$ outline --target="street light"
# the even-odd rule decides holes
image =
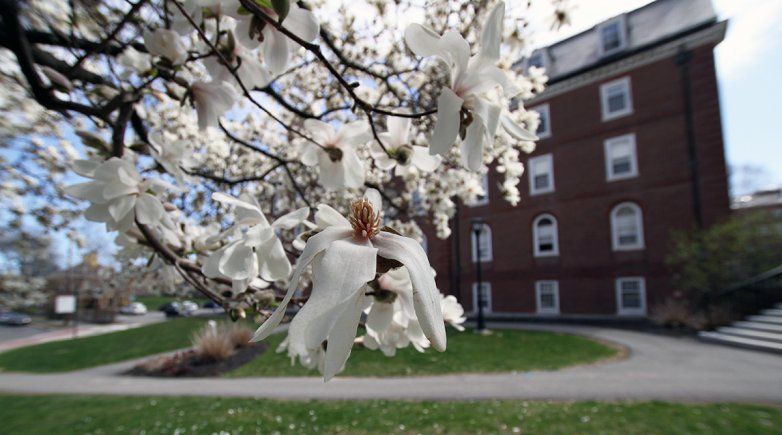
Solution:
[[[481,333],[485,333],[486,331],[484,315],[484,304],[485,306],[482,282],[482,256],[480,240],[481,234],[484,224],[481,218],[476,218],[471,219],[471,225],[475,240],[476,275],[477,287],[477,306],[478,310],[477,327],[477,332]]]

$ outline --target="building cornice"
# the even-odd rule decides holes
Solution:
[[[674,56],[683,49],[689,50],[709,44],[717,44],[724,39],[727,27],[727,21],[722,21],[700,30],[696,31],[662,44],[654,46],[598,67],[590,69],[547,86],[545,90],[534,98],[525,102],[525,106],[532,106],[559,95],[587,85],[602,81],[613,76],[622,74],[634,69]]]

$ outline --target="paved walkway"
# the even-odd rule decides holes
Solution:
[[[567,325],[515,325],[516,328],[583,334],[626,347],[629,353],[624,359],[548,372],[525,372],[500,374],[389,378],[336,378],[327,384],[318,378],[168,379],[125,377],[116,375],[134,364],[128,362],[65,374],[37,375],[9,373],[0,375],[0,392],[135,395],[178,395],[273,398],[278,399],[418,399],[441,400],[487,399],[614,400],[668,400],[721,402],[725,401],[782,403],[782,356],[700,342],[690,337],[671,337],[610,328]]]

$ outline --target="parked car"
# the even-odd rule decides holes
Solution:
[[[174,301],[164,304],[160,309],[160,311],[163,311],[167,317],[172,317],[181,316],[185,315],[179,302]]]
[[[199,308],[198,304],[194,302],[189,300],[184,300],[181,304],[183,310],[189,314],[191,314],[197,310],[199,309]]]
[[[120,313],[130,315],[141,315],[147,313],[147,309],[146,305],[140,302],[134,302],[126,306],[120,307]]]
[[[10,311],[0,313],[0,324],[7,325],[18,326],[27,325],[31,323],[32,319],[28,316],[24,314],[18,313]]]
[[[221,308],[221,306],[217,303],[213,301],[210,300],[206,302],[201,306],[204,308],[212,309]]]

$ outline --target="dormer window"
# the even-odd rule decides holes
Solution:
[[[599,44],[600,52],[601,56],[605,56],[613,54],[623,50],[626,46],[626,35],[625,22],[623,16],[598,26]]]

